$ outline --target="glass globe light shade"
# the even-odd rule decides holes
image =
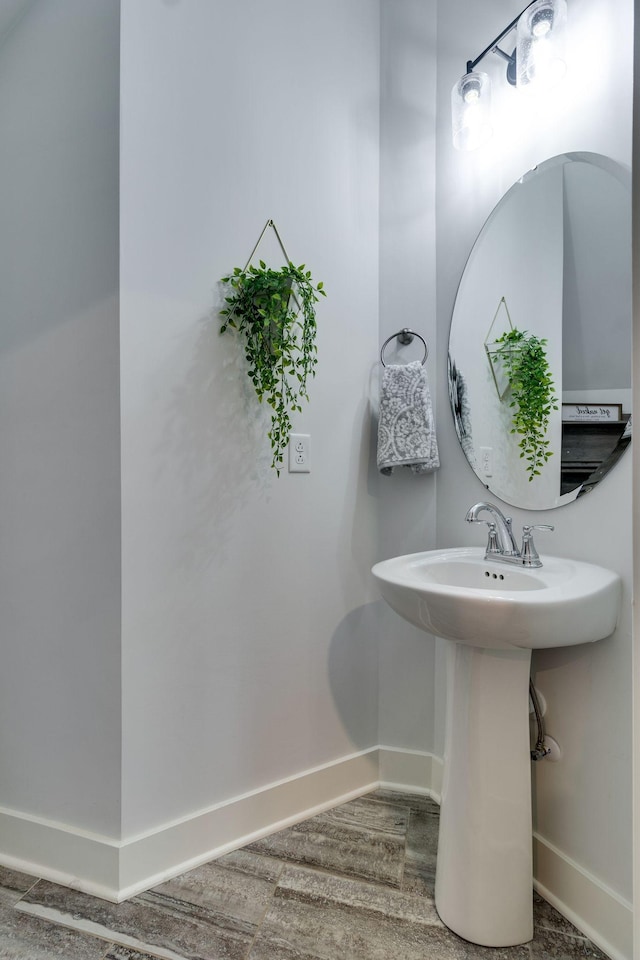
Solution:
[[[566,40],[567,6],[566,0],[538,0],[524,11],[518,22],[516,55],[517,71],[516,83],[519,89],[547,90],[556,85],[566,74]]]

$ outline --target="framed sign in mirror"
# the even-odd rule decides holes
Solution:
[[[601,402],[597,403],[579,402],[574,403],[562,403],[562,418],[563,422],[595,422],[622,421],[623,417],[623,407],[622,403],[609,403]]]
[[[453,311],[449,343],[449,393],[457,434],[470,466],[491,493],[510,504],[527,509],[548,509],[568,503],[592,490],[617,462],[631,440],[631,203],[629,171],[605,157],[588,153],[573,153],[551,158],[524,175],[503,197],[486,222],[473,247],[460,282]]]

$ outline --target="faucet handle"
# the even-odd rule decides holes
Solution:
[[[489,528],[487,545],[485,553],[485,560],[488,556],[493,555],[500,554],[496,525],[494,522],[487,522],[488,528]]]
[[[523,566],[536,567],[542,566],[537,550],[534,544],[532,530],[554,531],[554,525],[548,524],[534,524],[532,525],[524,525],[521,551],[521,555]]]
[[[485,555],[485,559],[491,555],[497,555],[501,553],[498,541],[497,529],[495,521],[489,520],[485,520],[477,518],[470,519],[468,516],[467,521],[475,523],[485,523],[488,527],[488,540]]]

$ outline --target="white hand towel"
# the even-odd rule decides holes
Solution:
[[[420,360],[404,365],[385,365],[382,382],[379,409],[377,467],[383,475],[391,475],[395,467],[407,465],[415,474],[425,474],[433,471],[440,466],[431,400],[426,371]]]

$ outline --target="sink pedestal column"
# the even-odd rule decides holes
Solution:
[[[444,771],[435,889],[436,907],[443,922],[463,939],[486,946],[506,946],[528,942],[533,936],[532,903],[532,842],[531,785],[528,696],[531,651],[484,649],[448,641],[447,711]]]

